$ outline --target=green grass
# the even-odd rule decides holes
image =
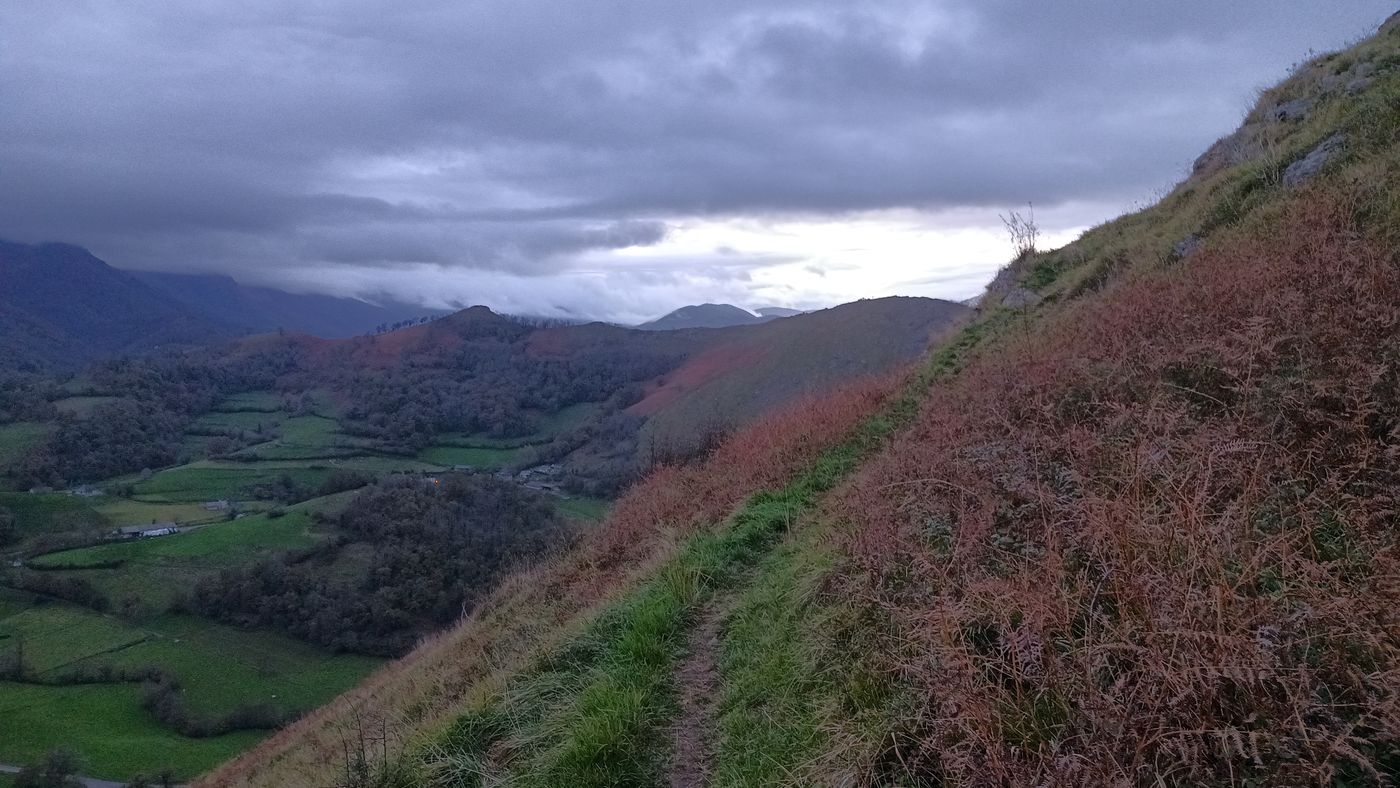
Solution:
[[[249,702],[265,702],[286,711],[310,710],[360,681],[382,662],[376,659],[357,655],[334,655],[277,633],[240,630],[195,617],[167,615],[137,625],[148,637],[123,651],[87,658],[92,663],[133,666],[158,665],[178,676],[191,711],[202,714],[223,714]]]
[[[20,460],[28,450],[46,439],[53,429],[53,425],[34,422],[17,422],[0,426],[0,470]]]
[[[198,434],[221,433],[245,431],[256,432],[276,427],[282,423],[283,414],[258,411],[213,411],[202,416],[189,427],[189,432]]]
[[[244,411],[251,412],[274,413],[282,410],[282,397],[275,392],[267,391],[257,391],[237,394],[230,397],[215,406],[214,410],[222,412],[237,412]]]
[[[84,664],[162,668],[180,679],[183,700],[195,714],[220,715],[250,703],[267,703],[287,711],[310,710],[354,685],[382,663],[376,659],[350,655],[333,655],[279,634],[245,631],[188,616],[162,615],[138,623],[59,603],[29,608],[0,618],[0,649],[9,653],[22,638],[26,666],[50,677]],[[0,736],[0,762],[22,763],[58,745],[74,750],[94,765],[95,775],[123,777],[172,765],[187,777],[243,750],[263,734],[256,732],[199,740],[186,738],[165,729],[139,707],[138,686],[116,683],[77,687],[0,684],[0,717],[10,729],[32,731],[27,737]],[[111,740],[129,742],[124,759],[92,734],[104,728]],[[104,727],[86,727],[89,716]],[[171,754],[189,752],[184,759]]]
[[[0,648],[12,653],[22,641],[25,667],[36,672],[45,673],[62,669],[92,655],[114,652],[137,643],[146,638],[146,634],[115,617],[105,616],[85,609],[58,604],[47,604],[31,607],[0,621]]]
[[[219,569],[247,563],[287,551],[314,546],[322,537],[312,529],[309,506],[291,507],[281,518],[258,514],[226,522],[220,522],[170,536],[124,541],[52,553],[33,559],[30,564],[49,567],[80,566],[119,561],[121,566],[114,569],[73,570],[70,574],[84,578],[116,602],[132,594],[160,610],[197,579]]]
[[[332,472],[330,467],[307,467],[303,464],[294,464],[284,467],[262,467],[256,464],[216,463],[201,461],[158,472],[148,480],[134,483],[134,498],[155,502],[201,502],[213,500],[237,500],[249,498],[248,490],[251,486],[271,483],[285,473],[299,484],[319,487]]]
[[[107,396],[74,396],[55,401],[54,406],[62,413],[84,418],[89,417],[97,407],[117,401],[121,397]]]
[[[170,767],[181,779],[190,778],[252,746],[266,734],[259,732],[242,732],[204,739],[188,739],[165,728],[140,707],[140,685],[110,684],[50,687],[0,682],[0,719],[5,720],[5,735],[0,737],[0,762],[24,764],[36,762],[58,743],[81,755],[86,776],[123,780],[140,773]]]
[[[539,427],[533,434],[511,438],[494,438],[484,433],[465,434],[461,433],[446,433],[436,436],[435,445],[467,448],[516,449],[549,442],[559,435],[581,426],[602,407],[599,403],[577,403],[566,407],[555,413],[543,416]]]
[[[573,497],[565,499],[556,499],[556,509],[567,516],[580,520],[599,522],[604,519],[611,502],[604,499],[581,497]]]
[[[161,503],[109,497],[94,509],[115,526],[138,525],[156,522],[174,522],[182,524],[190,524],[212,522],[224,519],[224,512],[205,510],[200,503]]]
[[[418,459],[423,462],[443,466],[462,465],[485,469],[499,469],[511,464],[521,456],[523,448],[502,449],[492,448],[445,446],[440,445],[428,447],[418,454]]]
[[[755,786],[779,784],[801,764],[821,752],[825,741],[821,724],[822,703],[836,692],[817,665],[809,630],[821,613],[813,609],[817,585],[833,563],[831,554],[809,540],[785,545],[763,560],[754,583],[739,596],[725,622],[718,665],[722,689],[718,702],[715,765],[717,785]]]
[[[21,537],[30,537],[44,534],[105,528],[108,524],[106,518],[89,506],[87,500],[62,493],[51,493],[37,494],[0,492],[0,505],[14,513]]]
[[[311,460],[350,456],[363,453],[372,446],[366,441],[340,433],[337,421],[326,417],[310,415],[288,418],[280,423],[281,435],[278,439],[246,448],[236,453],[234,457],[250,457],[271,460]]]

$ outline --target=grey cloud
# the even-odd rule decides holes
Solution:
[[[0,237],[82,242],[120,265],[216,271],[304,283],[312,269],[329,278],[339,266],[377,269],[426,264],[449,270],[503,271],[535,278],[572,271],[586,252],[656,244],[667,236],[666,221],[686,216],[837,215],[889,207],[935,211],[1002,210],[1008,205],[1122,202],[1172,178],[1197,152],[1236,121],[1250,92],[1310,48],[1336,45],[1365,32],[1392,10],[1387,0],[1330,4],[1179,2],[900,0],[863,4],[825,0],[555,3],[538,0],[398,4],[375,0],[292,6],[275,0],[203,6],[149,2],[67,4],[17,0],[0,9]],[[696,267],[745,257],[719,252]]]

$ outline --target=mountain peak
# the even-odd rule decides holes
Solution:
[[[720,328],[764,322],[766,318],[730,304],[705,303],[697,305],[688,305],[675,310],[657,319],[637,326],[639,330],[675,330],[699,328]]]

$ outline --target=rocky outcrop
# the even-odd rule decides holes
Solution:
[[[1020,309],[1034,306],[1043,300],[1040,295],[1026,288],[1017,287],[1010,290],[1001,300],[1001,306],[1009,308]]]
[[[1272,119],[1278,122],[1303,121],[1316,103],[1313,98],[1299,98],[1276,105],[1269,114]]]
[[[1383,23],[1379,29],[1379,33],[1383,35],[1393,34],[1400,30],[1400,11],[1391,16]]]
[[[1346,134],[1336,133],[1324,140],[1305,156],[1292,164],[1285,170],[1282,181],[1284,186],[1291,187],[1301,185],[1314,177],[1345,150],[1346,142]]]

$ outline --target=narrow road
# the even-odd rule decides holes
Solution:
[[[86,788],[124,788],[128,783],[117,781],[112,781],[80,776],[76,776],[76,779],[80,781]],[[0,773],[17,774],[21,771],[23,767],[9,764],[0,764]],[[182,785],[175,788],[186,788]]]

